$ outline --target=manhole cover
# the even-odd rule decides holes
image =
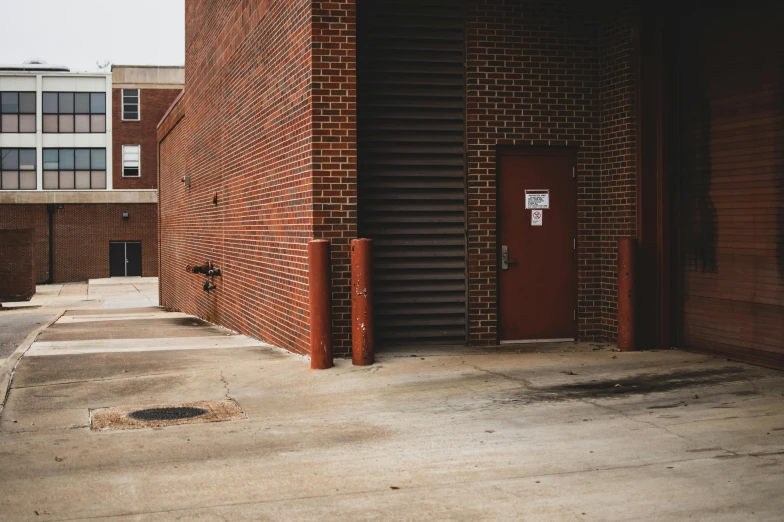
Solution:
[[[154,408],[135,411],[128,414],[129,418],[146,421],[167,420],[174,420],[192,418],[207,413],[207,410],[191,407],[166,407],[162,408]]]
[[[246,419],[248,418],[233,400],[212,400],[206,401],[182,402],[178,403],[125,406],[103,409],[91,410],[91,430],[96,431],[133,429],[172,426],[180,424],[206,423]]]

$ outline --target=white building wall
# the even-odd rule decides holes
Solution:
[[[36,148],[37,162],[37,191],[46,192],[61,192],[61,191],[43,191],[43,148],[106,148],[106,190],[112,190],[112,80],[111,73],[74,73],[52,72],[0,72],[0,91],[36,91],[36,133],[21,134],[0,133],[0,148]],[[43,133],[42,92],[106,92],[106,133]],[[17,191],[2,190],[0,193]]]

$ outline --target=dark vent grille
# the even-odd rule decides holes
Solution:
[[[358,59],[359,235],[374,239],[374,264],[377,343],[461,344],[466,342],[465,125],[464,9],[461,2],[449,1],[372,1],[358,6]]]

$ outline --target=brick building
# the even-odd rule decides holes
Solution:
[[[333,341],[338,352],[350,345],[349,240],[360,236],[374,239],[376,344],[489,344],[547,339],[614,340],[617,334],[616,241],[627,236],[637,238],[637,346],[651,348],[684,347],[780,366],[784,363],[784,264],[782,207],[784,171],[782,10],[776,2],[758,1],[709,7],[695,0],[673,9],[648,1],[492,0],[234,1],[215,6],[187,1],[185,91],[159,125],[160,179],[161,304],[200,316],[297,352],[307,353],[309,333],[306,245],[311,238],[327,238],[332,243]],[[207,260],[221,266],[224,273],[215,291],[206,293],[184,266]]]
[[[59,283],[122,275],[156,276],[158,267],[157,220],[157,123],[183,87],[183,67],[114,66],[111,73],[72,73],[66,67],[38,65],[0,67],[0,96],[2,100],[2,126],[0,136],[2,155],[2,177],[0,181],[0,230],[33,229],[35,281]],[[11,258],[2,262],[21,269],[24,265]]]

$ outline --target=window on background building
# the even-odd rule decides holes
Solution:
[[[123,177],[136,177],[140,176],[140,145],[122,145],[123,171]]]
[[[45,149],[43,151],[43,190],[93,190],[106,189],[106,150],[102,148],[56,149]]]
[[[122,89],[122,120],[140,120],[140,89]]]
[[[79,92],[44,92],[42,95],[43,133],[106,133],[106,94],[102,92],[95,93]]]
[[[5,133],[36,133],[36,92],[2,92],[0,95],[0,132]]]
[[[34,190],[37,188],[36,172],[36,150],[33,148],[18,149],[14,148],[2,148],[0,151],[0,190]]]

